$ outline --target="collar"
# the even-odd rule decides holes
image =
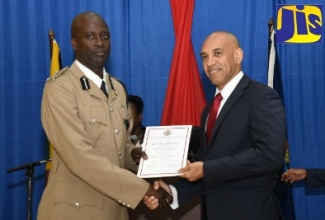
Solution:
[[[221,92],[220,90],[219,92],[218,88],[216,88],[216,92],[215,95],[216,95],[220,92],[223,98],[222,102],[224,103],[229,97],[241,79],[244,75],[242,71],[240,71],[240,72],[236,74],[236,76],[229,81],[224,87]]]
[[[83,72],[85,76],[95,83],[98,87],[99,89],[103,80],[106,82],[107,75],[107,71],[106,73],[105,68],[103,68],[103,79],[102,79],[96,74],[84,65],[77,60],[75,60],[75,61],[77,65],[81,70]]]

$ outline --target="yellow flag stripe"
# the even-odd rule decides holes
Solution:
[[[60,51],[59,47],[57,43],[54,38],[52,45],[52,52],[51,61],[50,72],[50,76],[52,76],[60,70],[60,64],[59,55]]]
[[[52,53],[51,60],[50,71],[50,75],[51,77],[57,73],[60,69],[60,51],[59,47],[57,43],[54,38],[52,45]],[[51,159],[53,155],[52,150],[53,152],[53,146],[50,142],[49,144],[49,158]],[[50,160],[46,165],[46,170],[51,170],[52,168],[52,163]]]

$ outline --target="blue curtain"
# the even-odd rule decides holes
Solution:
[[[40,102],[45,81],[49,74],[50,58],[48,32],[52,28],[55,33],[55,37],[60,47],[63,66],[69,66],[74,59],[70,41],[70,24],[76,14],[83,11],[94,11],[102,15],[110,26],[112,37],[112,54],[106,66],[110,73],[123,81],[130,93],[142,96],[145,102],[144,117],[144,125],[159,125],[167,86],[175,39],[169,0],[94,0],[90,1],[58,0],[54,1],[46,0],[23,1],[15,0],[1,0],[0,5],[0,167],[0,216],[4,219],[19,220],[27,218],[26,176],[24,170],[8,173],[6,169],[47,158],[48,144],[40,122]],[[279,44],[278,48],[282,74],[288,126],[291,167],[325,167],[325,134],[325,101],[325,52],[324,44]],[[207,99],[211,98],[214,91],[202,69],[199,54],[202,41],[210,32],[221,29],[233,32],[238,36],[245,54],[243,69],[253,79],[266,83],[267,71],[268,20],[274,15],[276,1],[239,0],[218,1],[214,0],[198,1],[195,4],[192,33],[192,40]],[[325,192],[321,189],[316,190],[306,189],[302,183],[294,184],[294,201],[297,220],[318,219],[325,219]],[[32,215],[35,219],[37,207],[44,187],[44,165],[35,167],[32,207]],[[322,0],[281,1],[286,4],[323,4]]]
[[[323,34],[323,43],[319,44],[278,44],[280,65],[284,74],[282,77],[283,83],[287,117],[288,137],[290,156],[290,166],[304,168],[325,168],[325,138],[324,134],[325,126],[325,117],[323,113],[325,109],[325,55],[324,36]],[[325,188],[306,189],[303,181],[293,185],[293,191],[295,211],[297,220],[318,219],[325,219]],[[324,1],[289,0],[281,0],[280,4],[325,4]],[[323,15],[322,19],[324,22],[324,5],[323,6]],[[321,29],[324,34],[324,27]]]

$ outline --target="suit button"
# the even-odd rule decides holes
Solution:
[[[122,154],[119,150],[118,154],[121,158]]]
[[[80,207],[80,203],[79,202],[75,202],[75,207],[78,208]]]
[[[115,129],[114,133],[115,131],[115,134],[119,134],[120,130],[119,132],[119,129]]]
[[[113,108],[111,106],[109,110],[111,112],[113,112]]]
[[[92,118],[91,121],[92,124],[95,124],[96,123],[96,119],[94,118]]]

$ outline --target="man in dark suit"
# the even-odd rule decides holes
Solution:
[[[283,181],[292,183],[296,181],[305,180],[305,182],[307,187],[324,187],[325,185],[325,169],[305,169],[293,168],[286,171],[286,172],[282,174],[282,179]]]
[[[156,188],[162,187],[175,197],[171,208],[176,208],[186,202],[200,191],[202,206],[202,220],[234,220],[238,219],[245,220],[277,220],[282,218],[276,200],[273,189],[273,171],[281,167],[284,155],[286,129],[284,107],[276,91],[258,82],[252,80],[242,72],[241,65],[244,55],[235,36],[227,32],[214,32],[205,39],[200,53],[206,75],[216,87],[216,95],[221,94],[222,100],[220,104],[219,111],[214,122],[211,137],[207,140],[206,130],[209,117],[209,113],[212,103],[208,104],[201,114],[201,144],[198,154],[200,160],[192,163],[188,162],[187,166],[179,170],[182,179],[172,186],[165,184],[162,180],[154,182]],[[151,210],[158,206],[158,202],[155,198],[151,197],[144,201]]]

